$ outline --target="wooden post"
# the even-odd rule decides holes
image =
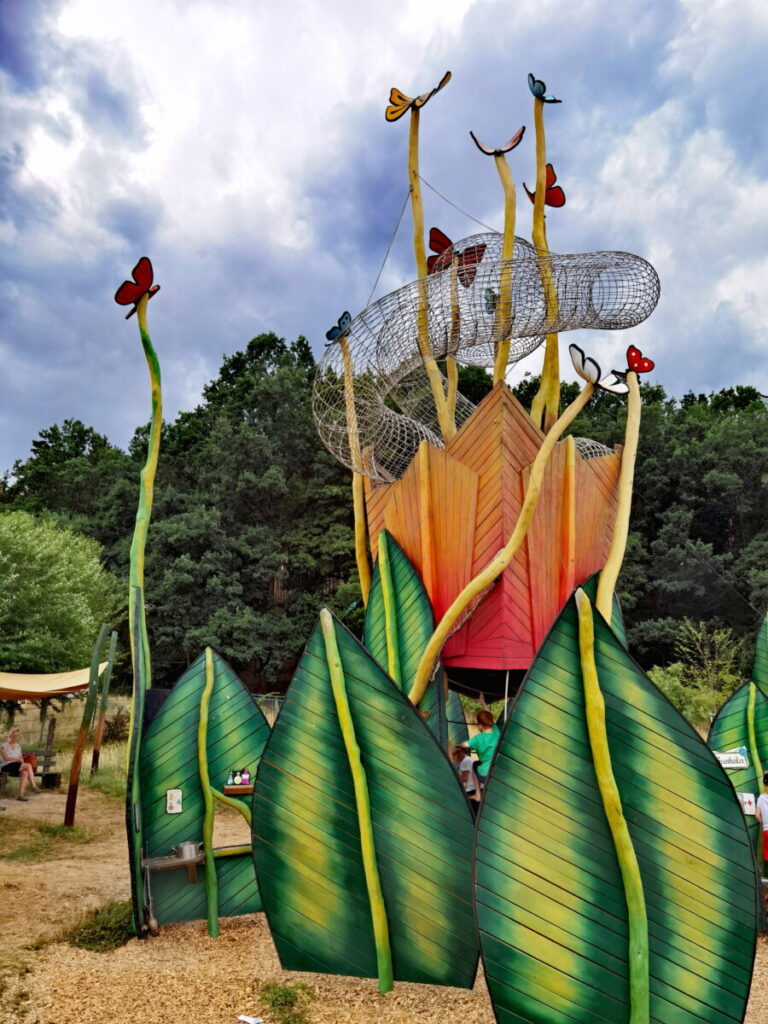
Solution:
[[[109,629],[109,625],[103,624],[100,630],[98,638],[93,650],[90,669],[90,677],[86,701],[81,724],[73,753],[64,819],[64,825],[70,827],[74,825],[77,796],[84,749],[95,707],[99,672],[99,664],[100,654]]]
[[[91,774],[95,774],[98,770],[102,740],[108,703],[109,690],[117,640],[117,634],[114,630],[111,636],[107,667],[102,675],[99,702],[99,711],[94,734],[92,755]]]

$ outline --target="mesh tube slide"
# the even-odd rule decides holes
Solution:
[[[614,251],[561,255],[540,252],[520,237],[515,239],[513,260],[501,260],[502,235],[486,232],[466,238],[441,255],[427,279],[414,281],[372,303],[353,319],[346,336],[353,377],[346,380],[341,345],[330,345],[318,367],[313,394],[313,415],[322,441],[342,464],[377,481],[390,482],[401,477],[422,439],[442,447],[432,395],[419,346],[418,319],[426,317],[431,353],[436,360],[450,355],[463,365],[493,366],[495,348],[501,340],[512,338],[509,361],[513,364],[540,346],[546,334],[578,329],[620,330],[638,325],[651,314],[659,298],[659,280],[653,267],[639,256]],[[462,253],[474,247],[483,251],[470,276],[462,268]],[[455,418],[458,429],[475,408],[459,395]],[[345,406],[351,391],[356,415],[355,436],[351,445]],[[556,314],[547,310],[546,295],[548,279],[553,281],[557,291]],[[497,315],[497,307],[510,311],[502,322]]]

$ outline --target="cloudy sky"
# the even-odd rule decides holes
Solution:
[[[127,322],[111,298],[140,255],[150,255],[162,290],[150,306],[150,328],[163,366],[166,415],[193,407],[222,360],[261,331],[307,336],[319,356],[326,331],[344,308],[356,313],[366,305],[406,195],[407,119],[389,125],[382,116],[392,85],[411,95],[430,89],[449,68],[454,78],[422,113],[422,175],[460,210],[425,191],[426,219],[456,240],[481,229],[462,212],[500,230],[503,204],[493,162],[477,153],[467,132],[498,145],[524,123],[529,133],[509,160],[518,183],[534,176],[532,102],[525,76],[533,71],[564,103],[546,108],[549,153],[568,203],[547,217],[553,251],[625,250],[643,255],[659,270],[663,296],[650,321],[628,333],[572,337],[611,365],[632,341],[657,361],[653,376],[673,395],[750,382],[768,394],[768,347],[765,298],[768,275],[768,72],[768,4],[761,0],[545,0],[523,5],[509,0],[284,0],[0,0],[0,72],[3,87],[0,342],[0,473],[25,456],[40,428],[78,417],[123,447],[149,413],[148,385],[134,319]],[[407,213],[375,295],[414,278]],[[517,232],[529,234],[531,208],[521,189]],[[539,371],[536,353],[516,369]]]

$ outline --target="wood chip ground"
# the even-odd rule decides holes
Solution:
[[[317,994],[306,1014],[312,1024],[491,1024],[494,1018],[481,973],[473,991],[397,983],[393,992],[381,999],[374,981],[309,974],[291,974],[281,971],[263,914],[223,921],[220,939],[209,939],[201,922],[163,928],[159,937],[146,941],[134,940],[114,952],[103,954],[85,952],[52,940],[85,912],[113,899],[127,899],[129,886],[122,806],[117,801],[81,788],[76,823],[95,836],[92,842],[68,847],[51,859],[30,863],[0,858],[0,1024],[237,1024],[238,1014],[262,1016],[267,1024],[273,1020],[259,998],[259,990],[268,980],[286,984],[305,983]],[[5,800],[7,810],[0,814],[0,851],[17,821],[62,823],[65,795],[46,792],[26,803]],[[768,937],[760,938],[747,1024],[765,1024],[768,1019]]]

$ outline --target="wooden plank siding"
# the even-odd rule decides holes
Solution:
[[[376,558],[379,529],[387,528],[419,572],[438,621],[462,588],[507,543],[520,514],[530,470],[544,436],[512,393],[504,385],[497,385],[442,451],[424,443],[403,477],[395,483],[375,486],[366,478],[365,499],[372,554]],[[576,451],[574,468],[568,473],[566,440],[554,447],[529,535],[506,571],[461,629],[446,643],[440,661],[449,668],[526,669],[575,584],[582,582],[605,564],[614,517],[620,457],[617,453],[586,461]]]

